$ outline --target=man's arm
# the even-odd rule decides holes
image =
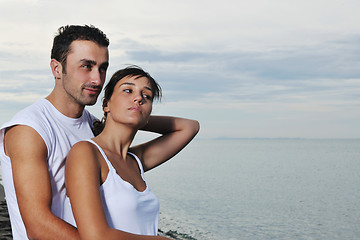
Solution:
[[[5,153],[11,158],[14,185],[21,215],[24,222],[29,239],[80,239],[76,228],[55,216],[51,211],[52,193],[50,179],[47,162],[47,151],[46,144],[37,132],[33,128],[26,126],[18,125],[7,130],[4,137]]]

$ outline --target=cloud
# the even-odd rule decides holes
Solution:
[[[335,98],[341,99],[360,100],[354,91],[359,88],[359,55],[353,53],[360,50],[357,43],[359,36],[355,35],[351,38],[336,42],[327,42],[314,46],[299,47],[292,49],[280,49],[268,51],[226,52],[217,51],[199,52],[170,52],[157,49],[147,50],[138,43],[139,50],[133,51],[125,51],[129,60],[134,62],[155,64],[154,70],[156,75],[161,81],[172,96],[176,96],[175,91],[184,98],[191,96],[197,99],[201,98],[206,99],[211,95],[216,99],[220,99],[222,95],[229,99],[248,102],[285,101],[295,102]],[[168,100],[173,101],[179,100],[174,98],[170,96]]]
[[[333,136],[360,136],[355,123],[359,121],[360,60],[360,28],[358,13],[360,2],[355,0],[335,1],[316,0],[311,2],[297,0],[293,1],[280,0],[272,1],[263,0],[247,1],[226,0],[222,2],[208,1],[175,1],[155,0],[150,2],[142,0],[122,2],[112,0],[100,2],[89,2],[64,0],[60,6],[71,6],[71,10],[62,9],[61,14],[55,14],[54,9],[58,9],[55,2],[40,0],[1,0],[0,30],[4,33],[0,40],[0,96],[2,100],[1,110],[7,117],[27,104],[47,95],[54,85],[49,65],[49,56],[53,37],[58,27],[67,24],[92,24],[103,30],[110,39],[110,65],[108,77],[117,70],[130,64],[136,64],[148,71],[158,80],[164,91],[164,102],[156,105],[156,113],[194,117],[202,122],[202,134],[208,136],[232,135],[230,136],[330,136],[325,129],[334,129]],[[98,117],[102,116],[99,104],[90,108]],[[345,129],[344,123],[353,124]],[[3,114],[0,122],[4,121]]]

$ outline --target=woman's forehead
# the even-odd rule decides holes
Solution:
[[[122,85],[136,85],[140,84],[143,85],[147,85],[149,87],[151,86],[150,82],[148,78],[143,76],[138,75],[136,76],[125,76],[124,78],[120,79],[117,85],[121,86]]]

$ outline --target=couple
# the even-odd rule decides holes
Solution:
[[[148,187],[144,178],[144,173],[168,160],[186,146],[199,131],[198,121],[180,118],[160,116],[150,116],[153,100],[161,97],[161,89],[151,76],[138,67],[129,67],[118,71],[114,74],[105,88],[103,103],[104,119],[100,122],[83,107],[95,104],[104,83],[109,62],[108,51],[109,41],[103,32],[92,26],[66,26],[61,28],[54,39],[50,66],[55,79],[55,87],[49,96],[36,102],[18,113],[13,119],[1,127],[0,154],[3,180],[14,240],[25,239],[167,239],[156,235],[159,209],[158,200]],[[157,138],[137,146],[130,146],[138,129],[161,134]]]

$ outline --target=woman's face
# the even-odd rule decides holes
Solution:
[[[110,117],[113,121],[118,122],[138,128],[144,126],[147,122],[152,110],[153,95],[151,87],[149,81],[146,77],[132,76],[127,76],[122,79],[115,85],[113,93],[107,105],[103,110],[108,113],[107,116],[107,122]]]

